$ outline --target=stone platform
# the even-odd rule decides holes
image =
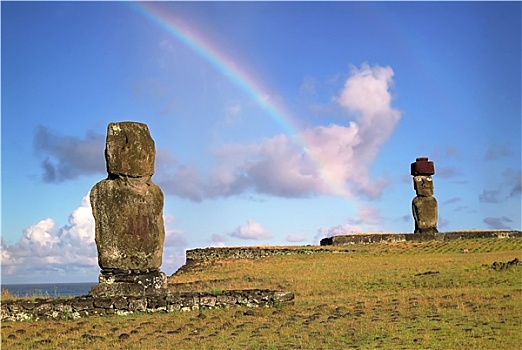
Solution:
[[[322,246],[338,246],[354,244],[385,243],[402,242],[410,241],[419,242],[434,240],[447,241],[461,239],[499,238],[503,238],[522,237],[522,231],[508,230],[467,230],[465,231],[449,231],[447,232],[414,234],[410,233],[358,233],[342,235],[338,235],[322,239],[319,244]]]
[[[206,309],[245,307],[251,308],[260,307],[277,307],[294,304],[294,294],[290,292],[253,289],[251,290],[232,290],[213,293],[203,292],[185,292],[169,293],[164,295],[134,296],[121,296],[101,297],[85,296],[73,298],[64,298],[54,299],[50,298],[29,300],[25,299],[3,300],[1,306],[1,322],[8,321],[20,321],[54,319],[75,319],[93,316],[127,315],[139,312],[149,313],[162,312],[179,312]]]

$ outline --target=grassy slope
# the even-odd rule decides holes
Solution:
[[[498,272],[490,268],[493,262],[522,259],[522,238],[509,239],[487,239],[462,241],[360,245],[341,248],[346,252],[264,258],[259,260],[230,260],[215,262],[195,271],[171,277],[170,283],[182,283],[183,290],[214,290],[252,288],[280,289],[294,291],[296,296],[295,305],[276,309],[258,309],[204,310],[198,312],[84,319],[80,320],[21,323],[3,323],[2,328],[2,348],[133,349],[339,349],[359,348],[406,349],[514,349],[522,347],[522,281],[521,266]]]

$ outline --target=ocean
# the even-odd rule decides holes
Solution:
[[[97,284],[95,281],[91,283],[57,283],[35,284],[2,284],[1,287],[2,291],[6,289],[15,296],[22,297],[51,297],[53,298],[71,296],[80,296],[87,295],[91,287]]]

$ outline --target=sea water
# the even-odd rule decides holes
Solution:
[[[91,283],[57,283],[35,284],[2,284],[1,287],[2,291],[6,289],[15,296],[20,297],[49,297],[54,298],[72,296],[80,296],[87,295],[92,286],[97,285],[96,281]]]

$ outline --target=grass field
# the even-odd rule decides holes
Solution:
[[[65,321],[11,322],[2,324],[2,349],[499,349],[522,349],[522,267],[516,266],[500,271],[492,269],[492,263],[522,259],[522,238],[507,239],[486,239],[437,242],[354,245],[343,248],[331,247],[332,252],[264,258],[257,260],[226,260],[214,262],[190,272],[171,277],[169,283],[178,285],[177,289],[219,292],[226,289],[267,288],[295,292],[295,305],[278,308],[254,309],[203,310],[185,313],[151,314],[91,318]]]

